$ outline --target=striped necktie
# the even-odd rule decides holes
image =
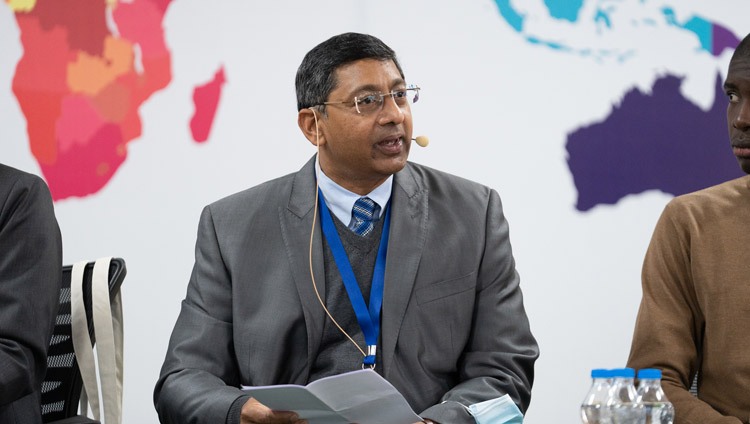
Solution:
[[[352,218],[348,226],[350,230],[361,236],[365,236],[372,232],[376,220],[380,210],[380,206],[371,199],[367,197],[360,197],[355,203],[352,210]]]

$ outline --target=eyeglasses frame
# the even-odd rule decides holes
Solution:
[[[395,94],[402,91],[415,91],[414,100],[410,103],[416,103],[419,98],[419,93],[421,89],[418,85],[413,84],[409,84],[406,89],[393,90],[389,92],[385,93],[375,93],[375,95],[380,96],[379,106],[378,111],[382,108],[385,101],[385,96],[390,96],[396,102]],[[366,96],[355,96],[353,100],[349,101],[334,101],[324,102],[314,106],[330,105],[341,104],[353,104],[358,114],[363,114],[359,108],[359,101],[361,97],[371,96],[374,94],[369,94]]]

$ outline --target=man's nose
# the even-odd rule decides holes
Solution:
[[[380,110],[379,124],[383,125],[391,123],[399,124],[403,122],[405,118],[405,113],[401,106],[398,105],[392,95],[388,95],[383,97],[383,104],[381,112]],[[408,108],[408,102],[403,106]]]
[[[732,122],[732,126],[737,129],[745,131],[750,129],[750,99],[744,100],[738,105],[739,109],[737,115]]]

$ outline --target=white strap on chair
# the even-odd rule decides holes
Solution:
[[[94,358],[88,328],[83,298],[83,278],[86,261],[75,263],[72,268],[71,277],[71,326],[74,350],[83,382],[83,387],[81,397],[81,412],[84,416],[88,416],[88,401],[87,392],[92,394],[90,402],[95,420],[100,420],[100,410]]]
[[[95,263],[92,278],[92,306],[99,376],[101,387],[105,424],[121,424],[122,416],[123,348],[123,325],[121,296],[119,290],[110,304],[109,297],[109,270],[111,257],[99,258]],[[86,417],[89,403],[95,420],[100,420],[99,394],[96,368],[91,345],[83,301],[83,271],[86,265],[85,261],[74,264],[71,275],[71,291],[72,331],[74,348],[83,380],[83,387],[81,397],[81,413]]]

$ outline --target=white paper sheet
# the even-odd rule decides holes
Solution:
[[[346,373],[317,380],[305,386],[293,385],[253,386],[242,386],[243,390],[263,404],[274,410],[294,411],[311,424],[348,424],[352,423],[375,424],[410,424],[421,421],[420,417],[414,412],[403,397],[393,386],[374,371],[367,369]]]

